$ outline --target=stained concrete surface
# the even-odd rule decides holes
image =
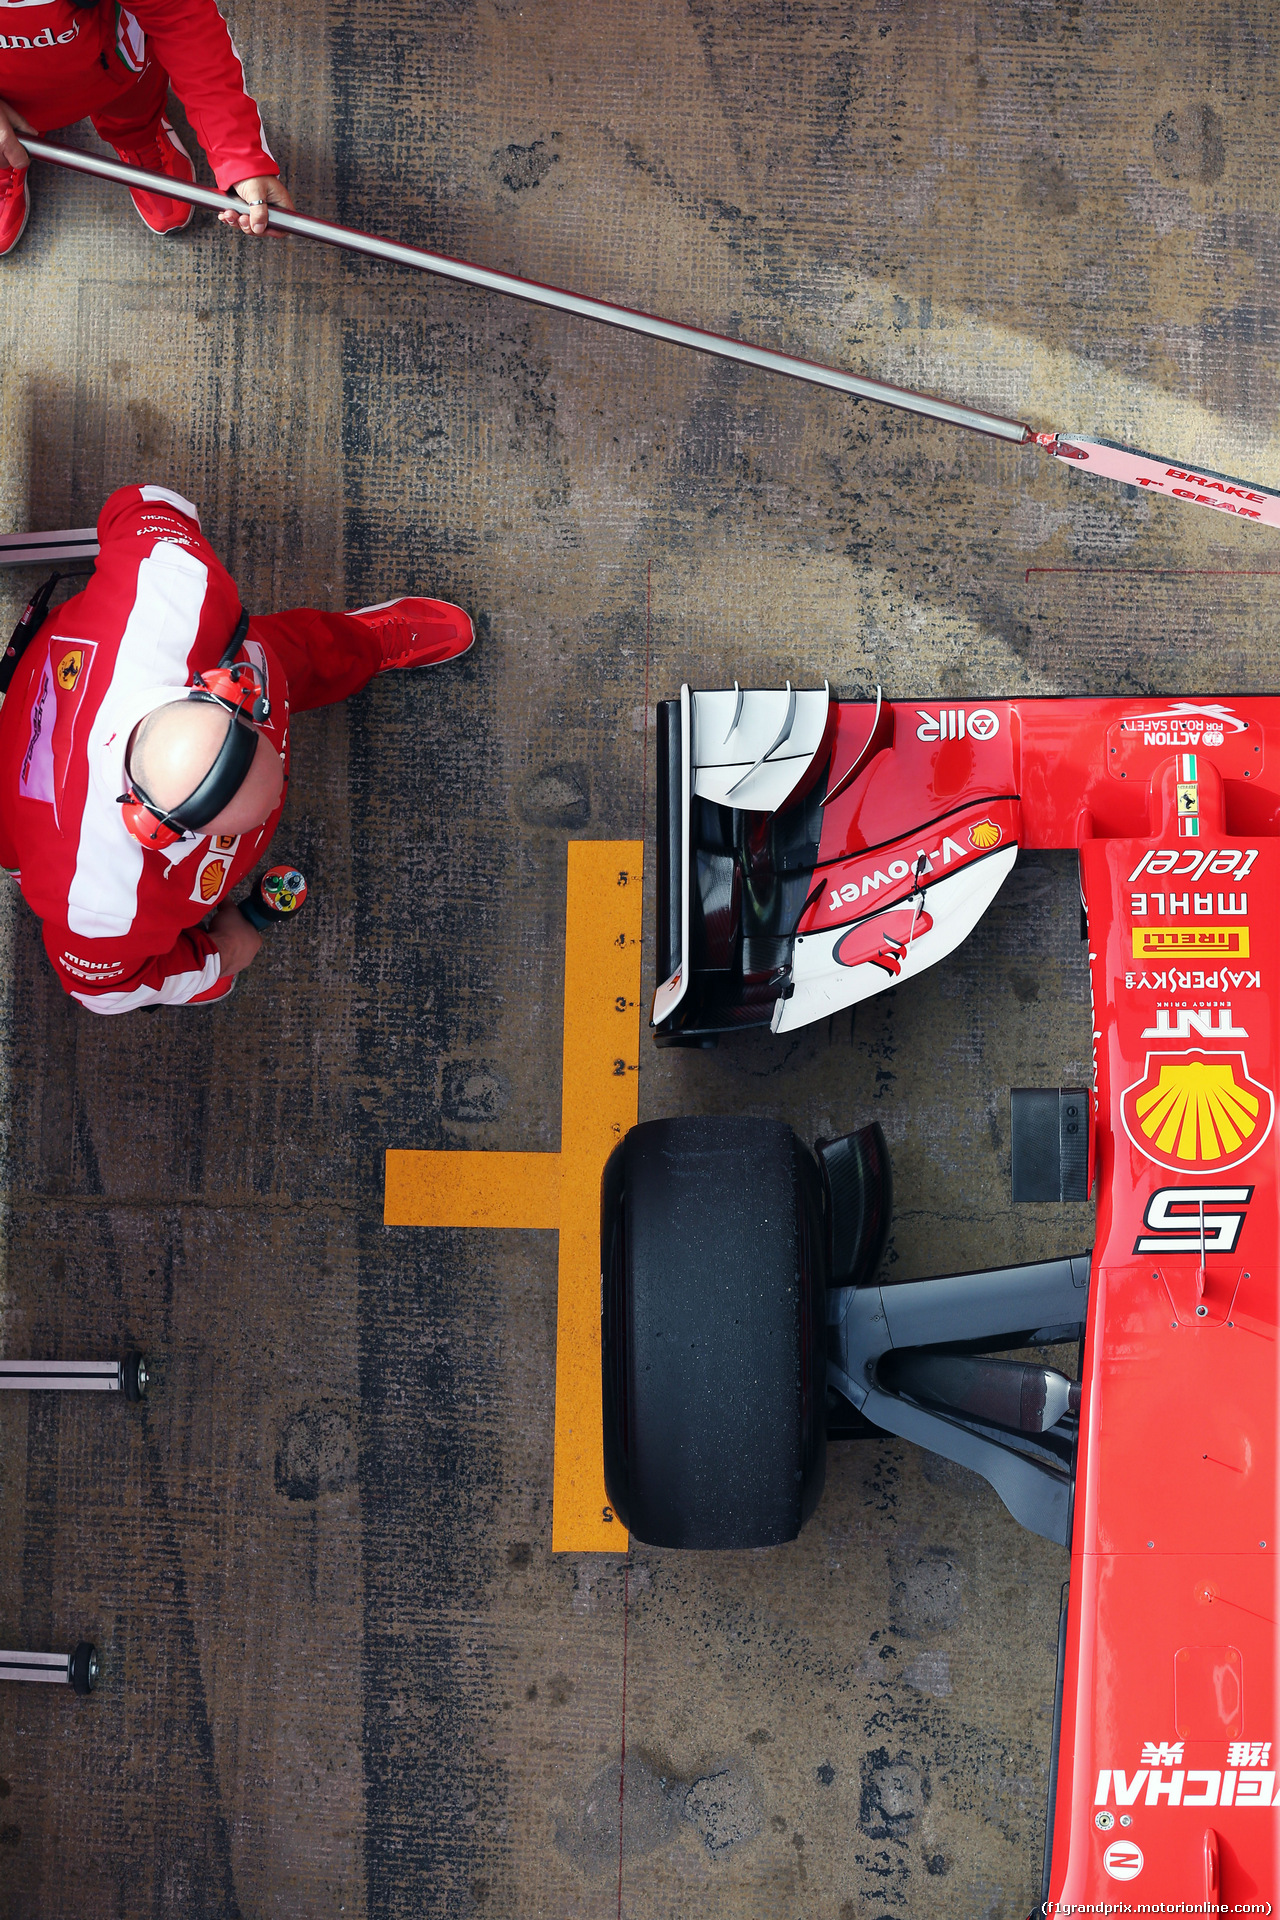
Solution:
[[[550,1556],[555,1257],[553,1237],[382,1228],[385,1146],[555,1147],[566,840],[653,833],[651,703],[693,682],[793,680],[928,699],[1013,693],[1275,689],[1278,560],[1272,535],[1108,488],[1013,449],[316,248],[238,243],[207,222],[161,246],[106,187],[42,172],[24,248],[1,268],[5,510],[12,524],[78,524],[123,480],[162,480],[195,498],[249,605],[357,605],[418,588],[472,607],[481,640],[458,668],[380,682],[347,707],[298,721],[293,794],[278,845],[309,871],[314,903],[219,1010],[100,1022],[60,998],[24,908],[5,909],[5,1352],[102,1355],[145,1345],[158,1375],[147,1407],[3,1397],[0,1412],[0,1640],[34,1647],[97,1639],[105,1678],[91,1702],[19,1687],[0,1694],[0,1912],[14,1916],[711,1916],[1021,1920],[1038,1890],[1061,1554],[1018,1529],[983,1483],[893,1442],[836,1447],[821,1508],[794,1547],[752,1555]],[[1279,483],[1274,24],[1261,5],[801,4],[796,0],[458,0],[321,10],[236,0],[231,23],[300,205],[345,221],[1082,432]],[[895,1274],[920,1274],[1086,1247],[1089,1210],[1009,1207],[1007,1088],[1086,1075],[1090,1023],[1069,856],[1024,860],[980,929],[948,964],[831,1025],[696,1056],[642,1053],[641,1110],[778,1114],[809,1137],[880,1118],[896,1155]]]

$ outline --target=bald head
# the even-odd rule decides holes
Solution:
[[[130,775],[160,808],[167,810],[178,807],[193,794],[212,767],[231,724],[224,710],[210,704],[183,700],[166,704],[145,717],[133,731],[125,760]],[[264,735],[259,732],[253,760],[239,789],[218,815],[197,830],[202,834],[240,834],[263,824],[275,809],[283,787],[283,764]]]

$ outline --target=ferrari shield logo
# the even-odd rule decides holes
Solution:
[[[1268,1138],[1274,1115],[1274,1097],[1264,1085],[1250,1077],[1244,1053],[1210,1053],[1197,1049],[1179,1053],[1148,1053],[1144,1077],[1125,1092],[1122,1102],[1123,1125],[1133,1145],[1151,1162],[1177,1172],[1225,1171],[1252,1156]]]
[[[59,661],[56,671],[56,676],[59,687],[65,691],[70,691],[74,688],[83,668],[83,649],[75,648],[63,654]]]

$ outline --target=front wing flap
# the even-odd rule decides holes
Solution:
[[[956,949],[984,913],[1016,860],[1021,818],[1007,706],[970,731],[966,709],[949,710],[937,720],[886,704],[832,703],[828,689],[796,693],[789,684],[782,690],[690,691],[659,707],[659,971],[651,1018],[660,1044],[695,1044],[746,1026],[787,1032],[852,1005],[920,972]]]

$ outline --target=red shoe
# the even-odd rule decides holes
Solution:
[[[213,985],[179,1005],[184,1006],[196,1006],[213,1003],[230,995],[234,990],[240,977],[238,973],[227,975],[221,975]]]
[[[449,661],[465,653],[474,642],[474,630],[469,616],[457,606],[433,599],[406,597],[355,611],[350,615],[372,629],[381,641],[383,656],[379,671],[414,668]]]
[[[7,254],[16,247],[24,232],[30,214],[30,199],[27,168],[12,169],[0,168],[0,256]]]
[[[167,118],[162,116],[155,136],[144,148],[133,150],[115,147],[119,159],[127,165],[164,174],[171,178],[193,184],[195,180],[194,166],[183,143]],[[131,198],[145,225],[156,234],[166,236],[184,229],[190,224],[195,210],[193,205],[141,189],[131,189]]]

